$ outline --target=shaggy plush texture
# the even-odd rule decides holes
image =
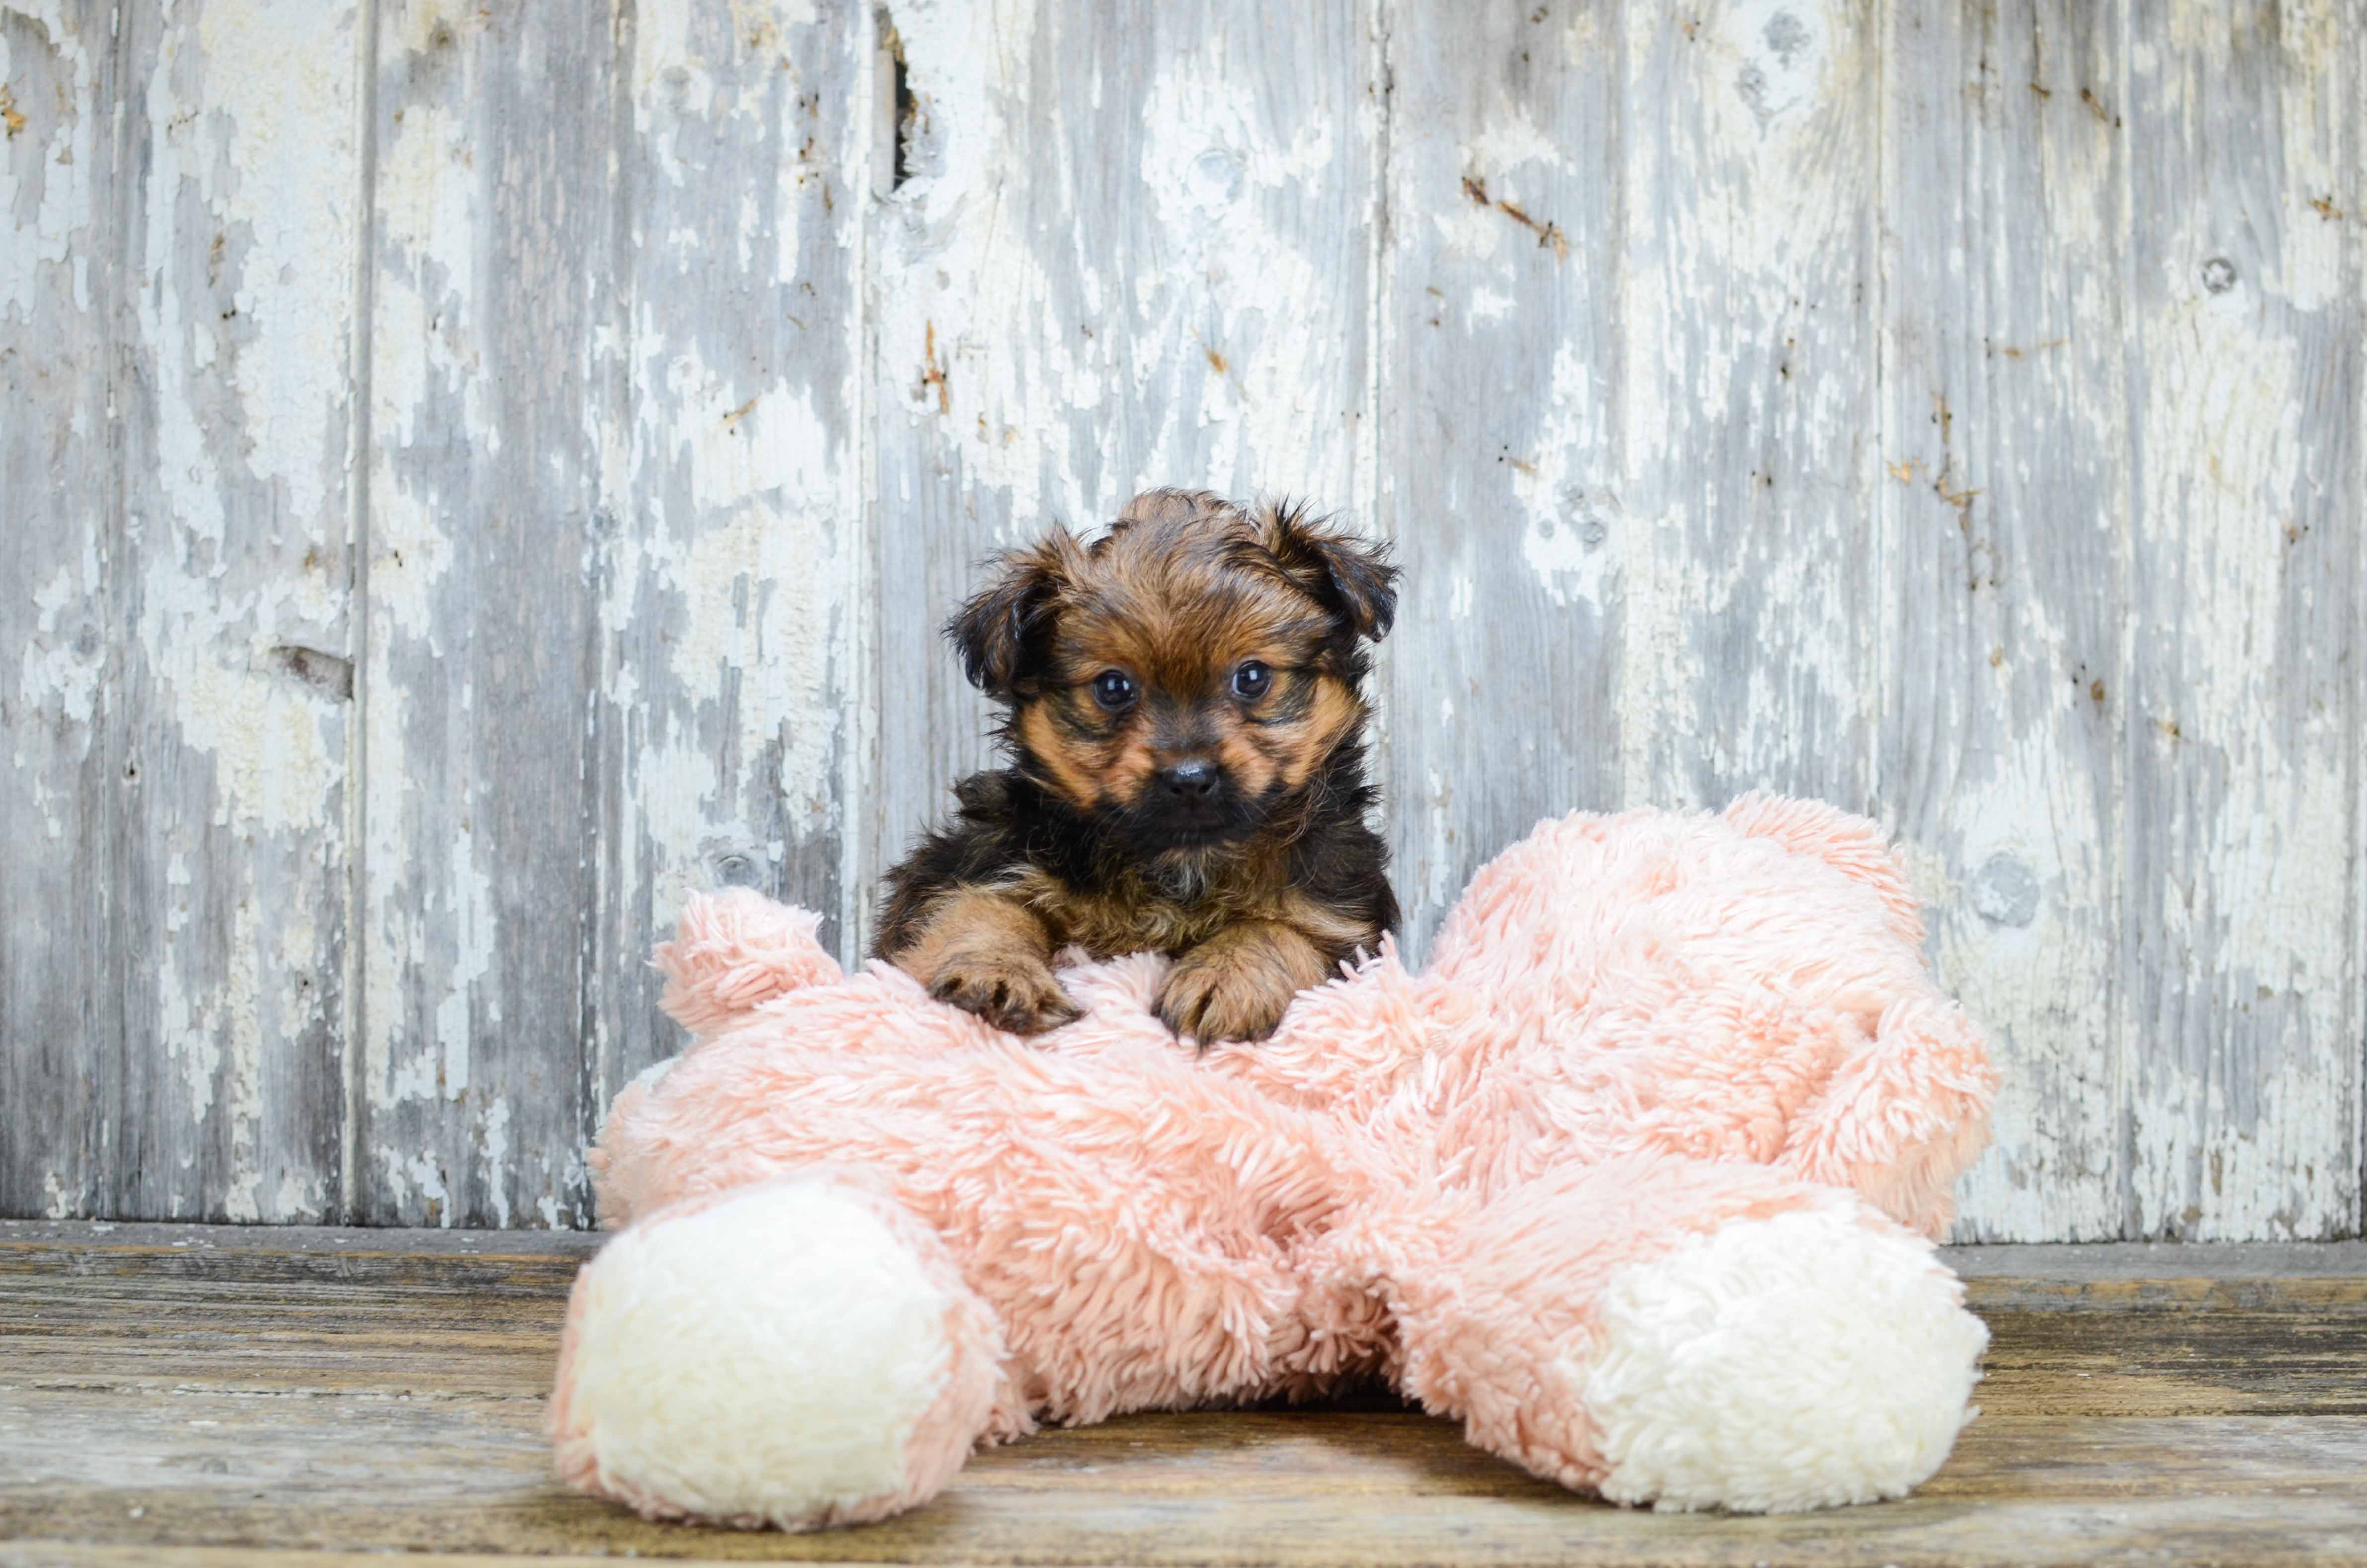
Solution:
[[[604,1221],[630,1228],[584,1272],[571,1315],[552,1420],[568,1481],[652,1513],[797,1527],[876,1517],[930,1496],[974,1444],[1125,1411],[1314,1393],[1382,1377],[1514,1463],[1623,1503],[1783,1510],[1902,1494],[1938,1466],[1965,1419],[1985,1333],[1929,1247],[1950,1216],[1950,1185],[1983,1142],[1994,1080],[1978,1031],[1927,975],[1915,900],[1874,824],[1813,803],[1749,797],[1719,814],[1576,815],[1545,824],[1475,878],[1418,976],[1385,950],[1297,1001],[1272,1040],[1198,1051],[1150,1014],[1165,960],[1149,956],[1070,967],[1062,980],[1086,1016],[1031,1042],[1002,1035],[882,964],[846,977],[813,942],[814,918],[742,890],[694,899],[658,960],[694,1049],[620,1095],[592,1157]]]

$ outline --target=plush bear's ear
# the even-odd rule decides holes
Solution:
[[[1365,540],[1308,517],[1304,506],[1285,504],[1266,508],[1263,517],[1266,546],[1293,581],[1334,612],[1355,635],[1376,642],[1386,636],[1395,619],[1397,567],[1389,562],[1387,543]]]
[[[1036,546],[1005,552],[993,559],[990,582],[952,617],[944,631],[959,653],[967,679],[997,701],[1008,701],[1019,695],[1041,659],[1060,590],[1074,581],[1073,568],[1080,553],[1076,540],[1064,528],[1057,528]]]

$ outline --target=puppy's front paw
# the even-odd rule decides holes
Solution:
[[[1075,1020],[1082,1014],[1046,965],[1035,960],[956,954],[948,958],[929,980],[931,995],[969,1012],[1010,1033],[1035,1035]]]
[[[1236,949],[1209,945],[1187,952],[1168,973],[1153,1004],[1159,1017],[1172,1030],[1205,1045],[1222,1040],[1263,1040],[1273,1033],[1297,990],[1289,977],[1270,962],[1257,961]]]

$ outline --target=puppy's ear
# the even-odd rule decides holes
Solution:
[[[1309,517],[1302,505],[1285,504],[1266,508],[1263,517],[1266,547],[1295,583],[1338,615],[1355,635],[1376,642],[1386,636],[1395,620],[1397,567],[1389,562],[1387,543],[1362,539]]]
[[[948,620],[944,631],[959,653],[967,679],[998,701],[1008,701],[1019,695],[1042,657],[1060,590],[1071,584],[1079,548],[1074,537],[1059,528],[1036,546],[1004,552],[994,559],[990,582]]]

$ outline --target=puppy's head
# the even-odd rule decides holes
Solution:
[[[1106,821],[1138,851],[1149,855],[1250,838],[1287,812],[1325,762],[1362,727],[1365,644],[1385,635],[1394,616],[1394,571],[1383,548],[1327,527],[1291,506],[1246,511],[1208,493],[1159,490],[1136,497],[1104,536],[1086,546],[1064,530],[999,560],[990,583],[948,625],[970,679],[1011,710],[1005,728],[1025,770],[1082,813]]]

